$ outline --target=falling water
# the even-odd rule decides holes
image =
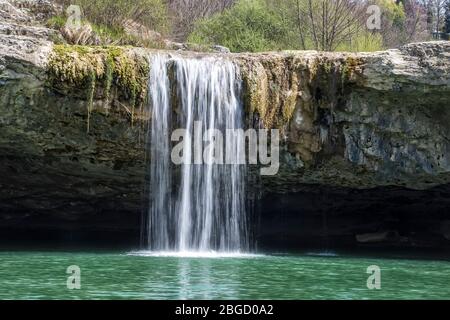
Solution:
[[[172,220],[171,193],[171,174],[170,151],[170,124],[171,118],[170,91],[170,84],[166,65],[167,59],[158,55],[153,58],[149,84],[149,93],[152,104],[152,109],[150,137],[150,157],[151,161],[150,170],[150,189],[149,234],[149,242],[153,248],[157,248],[160,250],[169,250],[169,228]]]
[[[209,129],[217,129],[225,136],[226,129],[243,129],[243,111],[240,99],[241,91],[241,83],[238,77],[238,68],[230,61],[220,58],[210,58],[192,59],[157,55],[153,57],[149,86],[152,115],[150,135],[150,189],[151,193],[148,226],[148,242],[150,250],[161,251],[223,251],[227,252],[244,251],[248,250],[248,236],[245,209],[245,165],[214,164],[212,160],[216,155],[211,147],[206,154],[207,161],[201,161],[194,155],[197,150],[193,141],[213,141],[213,134],[202,138],[197,127],[201,126],[203,134]],[[187,163],[177,166],[172,163],[170,156],[172,149],[171,135],[173,130],[178,128],[187,129],[184,159],[192,159],[192,164]],[[227,155],[238,149],[239,139],[229,137],[224,143]],[[203,142],[203,151],[207,144]]]

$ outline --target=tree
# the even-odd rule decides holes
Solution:
[[[372,0],[367,3],[367,5],[377,5],[381,10],[382,15],[381,18],[381,28],[377,31],[382,37],[384,46],[388,48],[396,47],[401,44],[405,43],[406,16],[404,6],[405,1],[401,1],[395,2],[391,0]]]
[[[406,43],[410,42],[423,41],[429,40],[430,34],[428,27],[427,20],[427,12],[426,8],[420,2],[416,0],[405,0],[405,5],[404,5],[406,17]]]
[[[236,0],[168,0],[168,5],[174,19],[174,28],[172,35],[174,39],[184,41],[188,35],[192,32],[196,21],[202,19],[207,18],[217,13],[221,12],[235,4]]]
[[[240,0],[237,4],[219,14],[214,15],[210,18],[198,20],[194,29],[188,39],[189,42],[205,44],[219,44],[227,47],[236,52],[249,51],[261,51],[278,50],[296,48],[297,41],[292,41],[292,34],[293,26],[282,18],[279,14],[268,6],[265,0]]]
[[[446,0],[433,0],[432,3],[432,8],[434,15],[434,22],[435,20],[434,28],[433,32],[440,32],[443,30],[444,24],[444,19],[443,19],[445,11]]]
[[[416,30],[421,30],[422,22],[417,10],[407,3],[415,0],[405,0],[397,5],[393,0],[244,0],[238,0],[236,4],[223,11],[205,19],[201,19],[196,23],[188,41],[205,44],[220,44],[228,47],[233,51],[265,51],[282,49],[286,50],[293,49],[312,49],[324,51],[373,51],[380,50],[386,47],[395,47],[416,36]],[[387,3],[383,15],[385,22],[383,30],[369,30],[366,25],[368,17],[367,6],[375,3]],[[406,18],[403,3],[408,7],[411,17]],[[392,39],[387,41],[389,35]]]
[[[450,0],[447,0],[445,10],[445,33],[450,34]]]
[[[361,7],[357,1],[345,0],[307,0],[307,22],[310,28],[315,49],[320,50],[333,51],[337,48],[339,44],[350,39],[358,33],[358,28],[360,25],[361,17],[364,13]]]
[[[427,13],[427,21],[428,29],[430,33],[433,32],[433,24],[434,16],[433,9],[432,0],[423,0],[423,4],[426,9]]]

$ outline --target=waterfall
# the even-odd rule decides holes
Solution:
[[[172,220],[171,191],[171,174],[170,151],[170,128],[171,115],[170,94],[170,84],[166,65],[167,59],[158,55],[153,58],[149,83],[149,93],[152,106],[151,111],[150,150],[150,189],[149,230],[149,243],[155,248],[162,250],[169,250],[169,227]]]
[[[215,148],[207,148],[207,141],[215,141],[216,137],[211,129],[218,129],[224,136],[227,129],[243,129],[243,110],[241,100],[241,84],[238,67],[228,60],[221,58],[202,58],[198,59],[155,55],[152,59],[149,86],[150,106],[151,110],[150,149],[150,204],[148,214],[148,248],[155,251],[221,251],[226,252],[245,251],[249,248],[245,202],[245,165],[223,164],[218,161]],[[172,144],[171,137],[173,130],[178,128],[186,129],[185,152],[182,156],[192,160],[176,166],[171,160]],[[228,136],[225,143],[227,156],[234,155],[234,150],[239,150],[237,144],[242,142],[235,137]],[[204,161],[198,157],[198,146],[194,141],[200,142],[203,150],[207,150],[203,156]]]

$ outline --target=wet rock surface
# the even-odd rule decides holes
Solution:
[[[446,106],[450,100],[450,88],[449,65],[450,46],[448,42],[432,42],[407,45],[399,50],[367,54],[301,52],[254,55],[245,56],[243,64],[244,80],[247,89],[246,105],[266,127],[276,127],[282,129],[285,135],[285,157],[278,181],[286,180],[285,187],[280,182],[280,188],[292,189],[298,183],[319,183],[358,188],[368,188],[383,185],[401,185],[416,189],[422,189],[448,182],[449,162],[449,133],[447,124],[449,117]],[[276,179],[267,179],[269,183],[278,183]]]

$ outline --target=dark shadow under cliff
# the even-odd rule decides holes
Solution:
[[[380,252],[394,250],[423,254],[429,254],[433,252],[444,252],[450,248],[450,221],[447,217],[447,209],[450,205],[450,184],[427,190],[413,190],[395,187],[388,187],[362,190],[305,185],[300,192],[285,194],[270,194],[265,196],[258,202],[256,220],[253,227],[258,251],[279,252],[298,252],[308,250],[328,251],[339,250],[350,252]],[[64,210],[50,214],[45,208],[31,212],[18,208],[7,210],[3,203],[0,215],[0,241],[2,249],[22,246],[27,249],[43,247],[52,249],[85,248],[135,249],[140,246],[141,210],[127,210],[106,199],[96,203],[96,210],[86,214],[81,197],[70,211]]]
[[[374,251],[382,249],[402,249],[419,252],[439,251],[450,248],[450,220],[448,220],[448,208],[450,204],[450,184],[426,190],[414,190],[396,187],[387,187],[362,190],[316,186],[305,186],[301,192],[284,194],[270,194],[261,200],[261,213],[257,239],[259,249],[272,251],[281,250],[295,250],[314,249],[324,251],[343,249],[348,250],[363,250]]]

